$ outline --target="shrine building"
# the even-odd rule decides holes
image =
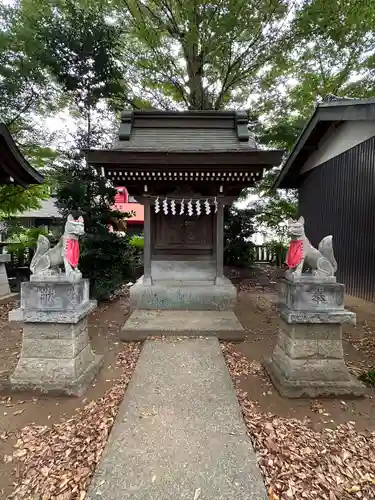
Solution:
[[[230,206],[237,198],[243,189],[250,187],[263,176],[264,171],[280,164],[283,151],[258,149],[252,133],[248,129],[247,112],[235,111],[198,111],[176,112],[152,111],[123,111],[118,139],[110,150],[86,150],[87,161],[116,186],[124,186],[144,208],[144,274],[131,289],[132,304],[139,309],[232,310],[236,302],[236,289],[223,274],[223,254],[224,206]]]

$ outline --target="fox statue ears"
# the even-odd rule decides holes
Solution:
[[[83,223],[84,221],[82,216],[81,215],[78,219],[74,219],[74,218],[70,213],[67,219],[68,222],[76,222]]]
[[[291,218],[288,219],[288,225],[292,225],[296,223],[297,222],[299,224],[303,225],[305,222],[304,218],[302,215],[297,221]]]

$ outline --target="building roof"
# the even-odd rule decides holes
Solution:
[[[41,201],[41,208],[39,209],[26,211],[18,215],[18,218],[23,219],[27,218],[34,219],[63,219],[62,215],[59,212],[55,204],[55,199],[54,197]],[[124,203],[120,202],[116,202],[113,208],[121,212],[134,212],[134,215],[128,219],[128,223],[144,223],[144,208],[142,204],[130,202]]]
[[[248,129],[248,120],[247,113],[243,111],[190,111],[180,112],[158,111],[125,111],[122,115],[118,138],[111,149],[85,150],[87,161],[117,186],[126,185],[134,195],[140,195],[149,188],[157,195],[170,191],[174,186],[189,183],[204,196],[217,191],[223,184],[225,193],[236,197],[242,189],[251,185],[262,177],[264,170],[280,164],[284,152],[280,150],[263,150],[257,148],[253,135]]]
[[[89,164],[102,168],[102,172],[115,169],[135,171],[142,166],[165,169],[166,165],[182,165],[184,169],[191,169],[195,171],[205,164],[210,169],[216,170],[220,164],[226,167],[237,165],[248,166],[256,166],[261,169],[279,165],[283,154],[282,150],[263,150],[257,148],[253,135],[248,129],[248,120],[246,111],[191,111],[179,112],[157,111],[123,111],[118,137],[111,149],[100,149],[84,150]]]
[[[41,184],[44,179],[43,175],[33,168],[24,157],[16,145],[7,127],[4,123],[0,123],[0,184],[16,184],[26,188],[31,184]]]
[[[254,136],[248,129],[247,125],[248,121],[246,111],[196,111],[176,112],[154,111],[124,111],[122,114],[118,140],[114,144],[113,149],[131,151],[184,152],[197,152],[202,151],[217,152],[239,151],[257,149]]]
[[[24,212],[18,215],[18,218],[47,219],[62,219],[63,217],[59,212],[55,204],[55,198],[49,198],[41,202],[41,209],[29,210]]]
[[[313,152],[319,148],[320,142],[330,128],[332,131],[345,121],[356,121],[375,120],[375,99],[362,100],[358,99],[341,99],[337,98],[317,105],[313,114],[298,138],[293,147],[291,152],[285,161],[281,171],[273,186],[274,189],[281,188],[294,188],[298,187],[300,170]]]

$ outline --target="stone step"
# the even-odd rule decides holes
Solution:
[[[237,318],[233,311],[207,311],[163,310],[135,310],[130,316],[121,330],[120,334],[120,338],[126,341],[143,340],[150,336],[156,336],[160,335],[169,336],[186,336],[190,337],[205,336],[214,336],[220,339],[233,340],[244,340],[246,332]]]
[[[268,498],[252,446],[248,436],[232,383],[217,338],[204,339],[190,339],[179,341],[147,341],[143,348],[133,376],[121,405],[112,431],[88,492],[88,499],[94,500],[264,500]]]

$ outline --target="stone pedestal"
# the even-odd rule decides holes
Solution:
[[[281,284],[279,300],[280,325],[276,347],[271,357],[263,362],[272,381],[282,396],[293,398],[304,397],[335,396],[362,396],[366,391],[366,387],[350,374],[344,360],[342,341],[342,324],[348,323],[355,324],[356,315],[344,309],[344,285],[330,280],[324,281],[306,277],[294,282],[284,280]]]
[[[74,283],[68,282],[65,276],[40,279],[32,275],[32,281],[22,283],[21,290],[21,308],[9,312],[9,321],[23,321],[23,337],[21,355],[16,368],[10,379],[12,389],[19,390],[38,390],[42,392],[53,392],[71,395],[81,395],[100,369],[104,356],[96,355],[92,350],[87,331],[87,316],[96,306],[96,301],[89,301],[89,280],[81,279]]]
[[[10,261],[10,255],[8,254],[0,254],[0,298],[10,294],[10,290],[7,273],[6,266],[5,264]]]

